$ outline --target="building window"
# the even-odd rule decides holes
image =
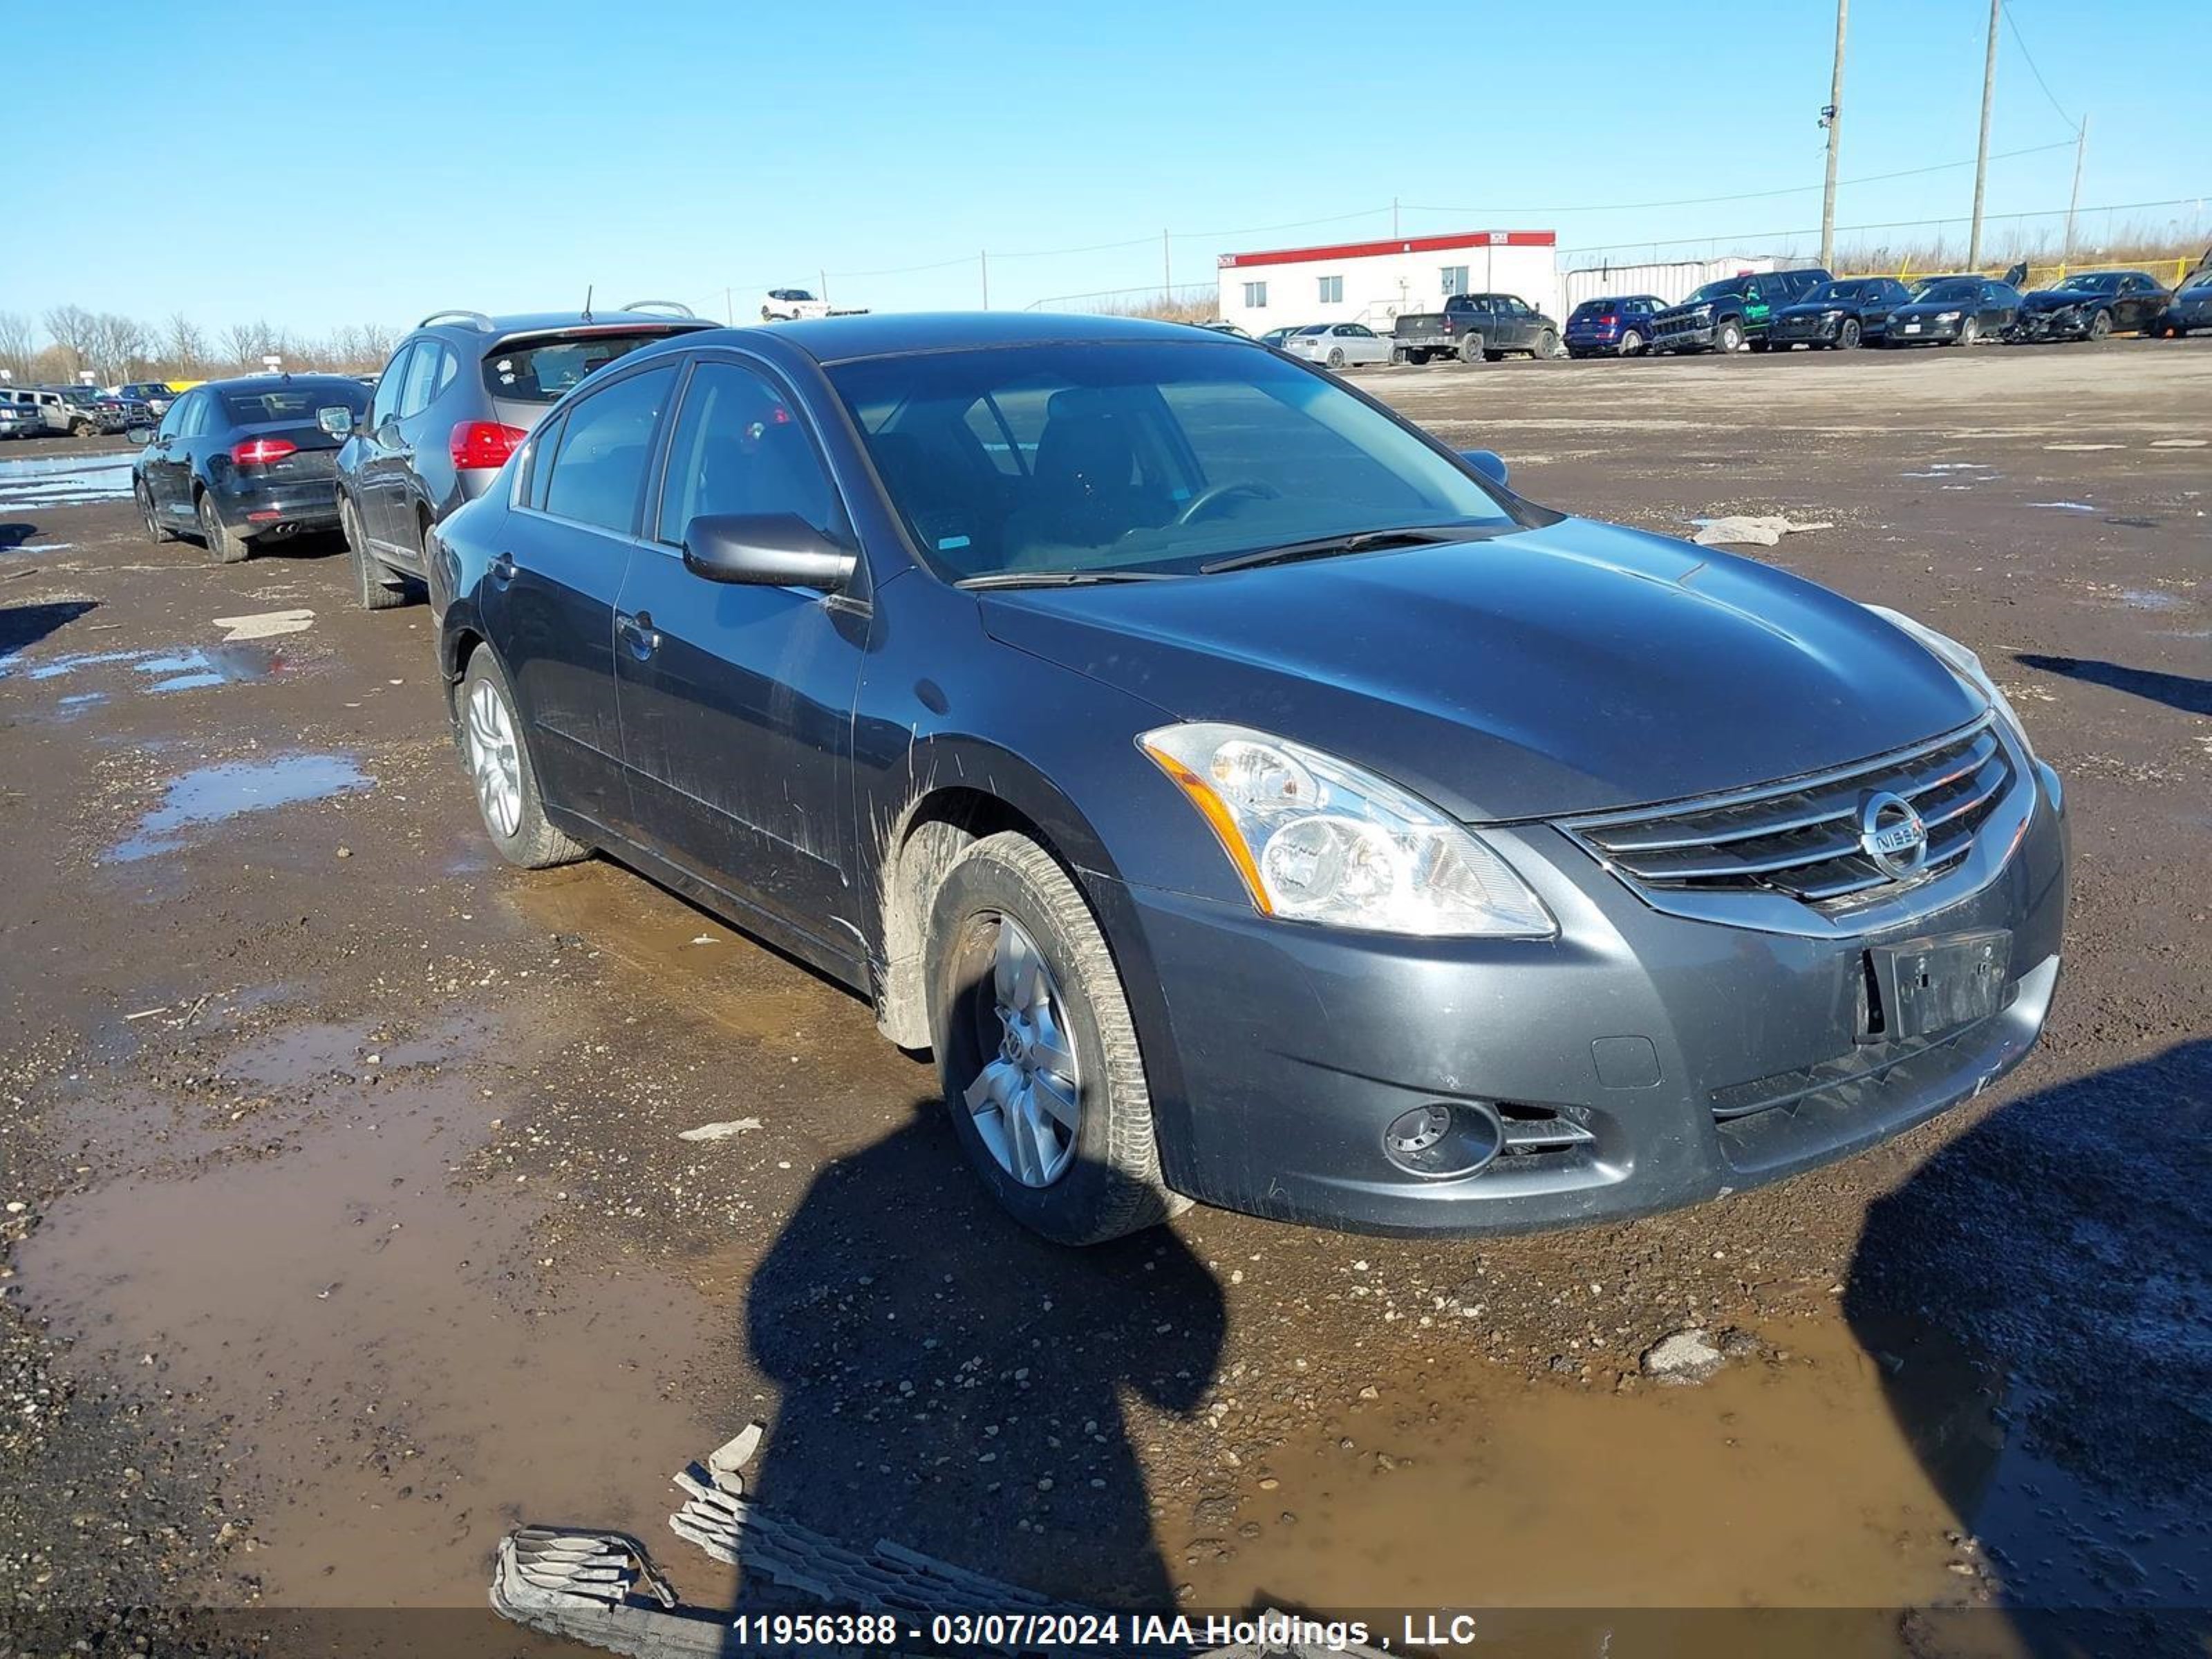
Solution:
[[[1318,280],[1318,302],[1322,304],[1335,304],[1343,302],[1343,280],[1341,275],[1322,276]]]
[[[1267,283],[1263,282],[1249,282],[1243,284],[1243,303],[1247,308],[1265,308],[1267,305]]]
[[[1464,295],[1468,292],[1468,266],[1461,265],[1441,268],[1442,294],[1446,296]]]

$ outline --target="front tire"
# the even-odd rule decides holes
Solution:
[[[356,580],[357,596],[363,609],[374,611],[396,608],[404,604],[407,595],[388,568],[370,552],[352,499],[341,495],[339,511],[341,532],[348,549],[349,561]]]
[[[1971,347],[1978,343],[1979,337],[1979,325],[1978,319],[1969,317],[1963,321],[1957,343],[1962,348]]]
[[[1839,327],[1837,342],[1837,349],[1844,350],[1856,349],[1861,345],[1863,338],[1863,326],[1856,319],[1846,317]]]
[[[521,868],[541,869],[577,860],[589,849],[551,824],[545,816],[544,802],[510,685],[488,647],[478,647],[470,659],[459,692],[462,747],[486,831],[503,860]]]
[[[927,948],[931,1029],[946,1103],[964,1153],[1000,1204],[1030,1230],[1065,1245],[1099,1243],[1163,1221],[1188,1204],[1163,1183],[1146,1074],[1131,1014],[1110,948],[1082,895],[1060,863],[1029,837],[1007,831],[971,843],[949,869],[933,902]]]
[[[204,492],[198,500],[198,515],[203,538],[214,562],[222,564],[232,564],[245,561],[251,554],[250,543],[230,532],[224,524],[210,495]]]
[[[1540,360],[1549,360],[1561,356],[1559,339],[1556,332],[1547,330],[1540,334],[1533,356]]]
[[[1741,347],[1745,340],[1741,324],[1734,319],[1725,319],[1716,329],[1713,349],[1717,353],[1732,354]]]
[[[2113,331],[2113,318],[2109,311],[2100,309],[2092,318],[2088,330],[2087,337],[2094,341],[2100,341],[2108,337]]]

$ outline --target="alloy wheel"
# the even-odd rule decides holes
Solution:
[[[1081,1120],[1079,1069],[1066,1021],[1066,1000],[1043,955],[1020,923],[1002,914],[994,918],[998,933],[992,955],[991,1000],[1000,1036],[994,1053],[964,1092],[964,1103],[983,1145],[1003,1171],[1026,1187],[1042,1188],[1060,1179],[1073,1161]]]
[[[506,839],[516,836],[521,822],[522,777],[519,749],[513,722],[503,698],[489,681],[479,681],[470,692],[466,722],[470,768],[483,817],[495,833]]]
[[[1620,355],[1626,356],[1634,356],[1640,354],[1644,347],[1644,338],[1638,331],[1632,329],[1625,332],[1620,338],[1619,349]]]

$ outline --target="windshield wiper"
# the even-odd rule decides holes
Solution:
[[[958,580],[952,585],[965,590],[1030,587],[1059,587],[1096,584],[1175,580],[1178,573],[1156,571],[1103,569],[1055,571],[1003,571],[983,574]]]
[[[1248,552],[1201,565],[1200,574],[1212,574],[1243,568],[1391,548],[1480,538],[1490,532],[1488,526],[1447,526],[1377,530],[1300,542]]]

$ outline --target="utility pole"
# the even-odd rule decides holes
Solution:
[[[1820,264],[1832,271],[1835,264],[1833,240],[1839,144],[1840,111],[1844,72],[1849,0],[1838,0],[1836,33],[1830,99],[1821,118],[1827,130],[1825,186],[1821,224]]]
[[[988,250],[979,251],[979,265],[981,284],[981,307],[987,312],[989,308],[988,262]]]
[[[829,302],[830,296],[827,283],[826,268],[817,268],[817,276],[819,285],[819,295],[826,306]]]
[[[1170,236],[1169,229],[1163,228],[1163,301],[1169,298],[1172,293]]]
[[[1393,222],[1393,240],[1398,239],[1401,234],[1400,228],[1400,208],[1399,198],[1394,195],[1392,206]]]
[[[2070,267],[2075,252],[2075,224],[2086,149],[2088,114],[2085,112],[2081,122],[2077,137],[2076,155],[2064,233],[2063,258],[2066,265]]]
[[[734,326],[733,301],[732,295],[732,289],[726,286],[725,293],[726,325]]]
[[[1970,270],[1978,270],[1981,261],[1981,243],[1990,132],[2002,0],[1991,0],[1980,120],[1980,133],[1976,168],[1967,265]]]

